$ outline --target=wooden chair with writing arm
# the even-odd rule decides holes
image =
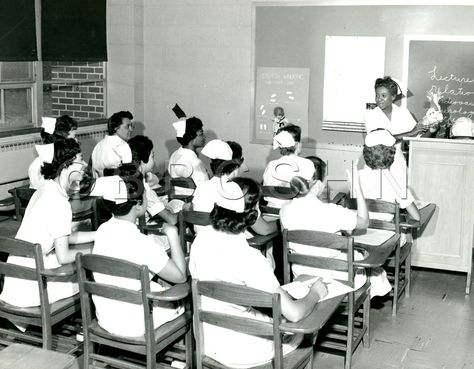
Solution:
[[[283,252],[284,284],[289,283],[292,279],[291,268],[293,264],[322,269],[345,274],[345,278],[340,281],[353,289],[355,281],[354,251],[353,238],[332,233],[302,230],[291,230],[283,229]],[[329,321],[320,332],[316,341],[316,350],[330,353],[345,357],[345,369],[351,369],[352,355],[362,340],[366,347],[370,345],[369,336],[370,298],[369,293],[370,283],[367,279],[365,284],[355,291],[349,293],[347,297]],[[316,247],[335,250],[347,255],[347,258],[332,258],[321,256],[301,254],[291,251],[291,244],[297,244],[309,247]]]
[[[186,362],[186,368],[193,368],[192,314],[188,305],[184,314],[154,329],[153,314],[153,306],[157,303],[165,301],[186,301],[191,292],[189,283],[178,284],[163,292],[150,292],[150,274],[147,266],[134,264],[128,261],[99,255],[77,255],[76,260],[78,269],[81,305],[84,331],[84,368],[94,367],[95,362],[126,369],[137,369],[141,368],[152,369],[164,367],[157,362],[157,354],[165,352],[172,357],[176,357]],[[135,304],[142,307],[145,326],[145,334],[137,337],[122,336],[110,333],[99,325],[93,308],[92,295],[99,296],[113,300]],[[98,353],[97,345],[103,345],[145,356],[146,365],[140,365],[124,358],[119,358]],[[140,289],[134,290],[96,282],[93,273],[97,273],[139,281]],[[184,336],[185,341],[184,354],[179,342]]]

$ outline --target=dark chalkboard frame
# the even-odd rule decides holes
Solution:
[[[448,108],[451,112],[449,116],[451,121],[460,116],[468,116],[474,119],[474,62],[474,36],[450,35],[404,35],[403,85],[408,87],[408,93],[403,94],[408,96],[403,99],[402,105],[408,108],[417,120],[421,119],[429,107],[429,103],[426,97],[426,91],[432,88],[445,92],[442,97],[452,97],[453,103]],[[459,90],[463,93],[472,92],[468,95],[459,95]],[[449,62],[449,69],[445,66]],[[463,82],[458,82],[461,77]],[[463,109],[459,113],[459,107]]]

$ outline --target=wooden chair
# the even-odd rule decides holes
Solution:
[[[280,298],[279,294],[260,291],[249,287],[222,282],[213,282],[192,280],[192,286],[195,335],[196,339],[196,369],[208,368],[219,369],[229,368],[204,354],[204,345],[203,322],[247,334],[271,338],[274,343],[274,360],[268,364],[257,367],[263,369],[282,369],[303,368],[311,362],[313,350],[311,346],[303,344],[287,355],[283,356],[281,339],[283,333]],[[249,318],[203,310],[201,306],[201,300],[203,296],[234,304],[250,307],[271,309],[271,315],[273,322],[266,322]]]
[[[197,187],[192,178],[188,178],[182,177],[172,178],[168,175],[165,179],[165,185],[168,190],[168,197],[169,201],[176,199],[181,200],[185,202],[191,202],[193,197],[192,195],[182,194],[176,194],[176,188],[183,188],[193,190]]]
[[[347,273],[348,279],[342,282],[354,288],[355,268],[353,262],[353,238],[336,234],[323,232],[300,230],[289,231],[283,228],[284,284],[289,283],[291,279],[291,265],[295,264]],[[320,332],[316,342],[316,350],[344,356],[346,369],[351,369],[352,355],[362,340],[366,347],[370,346],[369,337],[369,323],[370,301],[369,292],[370,284],[368,280],[364,285],[355,291],[351,292],[325,326]],[[308,246],[329,248],[339,250],[347,254],[347,259],[345,260],[291,253],[289,247],[290,242]]]
[[[170,353],[174,357],[186,360],[186,368],[193,368],[193,362],[192,314],[188,305],[184,314],[169,322],[155,329],[154,327],[152,310],[154,304],[161,301],[176,301],[185,300],[190,294],[190,284],[178,284],[163,292],[150,292],[150,274],[147,265],[138,265],[124,260],[98,255],[77,255],[76,260],[78,271],[84,335],[84,368],[95,367],[93,362],[100,362],[110,366],[128,369],[145,368],[150,369],[164,366],[157,364],[157,354],[162,353],[174,345],[174,349],[183,347],[175,343],[184,337],[185,341],[185,354],[174,352]],[[99,326],[93,307],[92,295],[105,297],[114,300],[136,304],[142,306],[146,332],[143,336],[135,337],[120,336],[110,333]],[[139,290],[133,290],[95,282],[92,273],[98,273],[140,281],[141,286]],[[146,366],[139,365],[131,362],[125,358],[121,359],[111,356],[106,356],[105,353],[99,354],[97,348],[98,344],[116,348],[125,351],[146,356]]]
[[[210,213],[183,209],[178,215],[178,223],[181,247],[186,254],[189,254],[188,244],[193,242],[196,235],[193,229],[194,225],[201,226],[206,226],[210,225]],[[269,245],[278,234],[278,232],[275,232],[268,235],[255,235],[247,240],[250,246],[258,249],[265,255],[267,248],[268,250]]]
[[[53,327],[57,327],[69,317],[73,317],[80,308],[79,294],[49,304],[48,283],[52,281],[61,282],[75,281],[76,273],[73,264],[66,265],[53,269],[44,269],[43,254],[40,245],[2,236],[0,236],[0,252],[14,256],[21,256],[34,259],[36,267],[34,268],[12,264],[5,261],[0,261],[0,276],[32,281],[38,283],[40,306],[32,307],[16,307],[0,300],[0,317],[8,320],[13,323],[37,327],[41,329],[42,334],[28,330],[24,332],[14,329],[0,328],[0,332],[4,335],[0,342],[8,345],[14,342],[24,342],[35,345],[40,345],[46,349],[53,349],[70,353],[76,351],[79,347],[75,338],[75,334],[58,338],[62,334],[55,330],[55,335],[53,341]]]
[[[392,298],[392,316],[397,314],[398,301],[404,292],[408,298],[409,296],[411,273],[411,252],[412,244],[411,233],[408,233],[406,242],[402,248],[399,240],[396,247],[383,267],[386,269],[389,280],[393,286],[393,290],[390,294]],[[373,213],[384,213],[393,216],[391,220],[370,219],[369,224],[369,228],[387,230],[400,235],[400,211],[398,203],[387,202],[382,200],[366,199],[367,209]],[[346,201],[346,206],[351,209],[357,209],[357,200],[349,197]]]
[[[91,226],[92,230],[96,230],[98,227],[98,215],[96,201],[96,197],[82,197],[78,194],[76,194],[71,197],[70,202],[73,213],[72,221],[80,221],[90,219],[91,221]],[[15,216],[17,221],[21,222],[26,210],[28,203],[36,190],[29,188],[26,184],[26,186],[17,187],[10,190],[10,191],[14,198],[15,206]]]

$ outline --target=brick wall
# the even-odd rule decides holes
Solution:
[[[79,82],[75,82],[68,85],[51,85],[50,93],[44,93],[44,96],[49,96],[44,100],[45,107],[50,103],[50,109],[45,109],[45,111],[51,110],[51,116],[58,116],[67,114],[78,120],[83,120],[101,118],[105,116],[104,82],[86,82],[89,80],[104,79],[104,63],[100,62],[51,62],[50,71],[45,71],[44,78],[53,80],[82,80]]]

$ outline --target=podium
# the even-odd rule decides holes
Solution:
[[[463,272],[467,273],[465,293],[470,294],[472,263],[472,256],[474,225],[474,140],[455,140],[408,137],[404,139],[410,141],[408,181],[415,198],[437,204],[436,211],[424,230],[422,236],[417,238],[413,246],[412,255],[412,265],[416,266]]]

